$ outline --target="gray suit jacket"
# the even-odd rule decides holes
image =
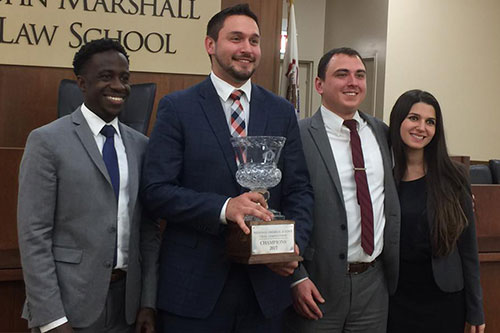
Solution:
[[[107,170],[92,133],[79,108],[75,112],[30,132],[20,167],[18,206],[18,227],[19,245],[26,289],[26,301],[23,314],[30,327],[39,327],[66,315],[72,327],[85,327],[96,321],[104,306],[109,286],[113,260],[117,218],[117,204]],[[130,236],[125,308],[126,319],[129,324],[134,323],[139,306],[155,308],[157,281],[157,257],[159,244],[158,225],[142,217],[142,208],[138,200],[139,182],[143,158],[147,143],[147,137],[120,123],[120,130],[127,155],[129,178],[129,192]]]
[[[304,253],[304,262],[293,276],[295,281],[308,276],[315,284],[326,301],[324,308],[325,310],[334,305],[345,286],[347,271],[347,255],[348,243],[347,220],[341,185],[335,161],[320,111],[318,110],[312,117],[299,122],[305,156],[315,194],[313,234],[308,247]],[[387,126],[381,121],[360,112],[361,117],[366,120],[373,131],[379,145],[383,159],[385,194],[385,210],[386,224],[384,232],[384,248],[381,256],[390,293],[394,293],[398,278],[400,215],[398,197],[392,174],[391,154],[387,142]]]

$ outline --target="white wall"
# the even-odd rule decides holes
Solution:
[[[299,60],[313,61],[312,91],[312,113],[314,113],[320,105],[321,101],[320,95],[314,90],[314,79],[316,75],[318,62],[324,52],[323,41],[324,41],[325,13],[325,0],[294,0],[298,40]],[[282,14],[287,17],[287,7],[285,6]]]
[[[388,0],[326,0],[326,12],[324,46],[325,52],[333,48],[345,46],[355,48],[363,57],[370,56],[376,56],[377,77],[376,84],[376,96],[375,113],[377,117],[382,118],[383,114],[384,85],[385,73],[386,49],[387,16]]]
[[[434,94],[440,103],[443,113],[447,141],[450,153],[457,155],[468,155],[475,160],[486,160],[500,157],[500,112],[497,99],[500,95],[500,0],[389,0],[384,111],[384,119],[388,122],[390,110],[395,101],[404,91],[415,88],[426,90]]]

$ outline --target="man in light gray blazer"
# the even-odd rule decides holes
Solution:
[[[397,192],[393,181],[391,156],[387,142],[387,126],[382,122],[357,110],[366,95],[366,68],[358,52],[348,47],[330,50],[319,62],[315,88],[322,96],[322,106],[313,116],[300,122],[301,137],[315,195],[313,234],[309,246],[305,251],[303,265],[295,272],[292,287],[294,307],[287,312],[287,332],[365,332],[370,333],[385,332],[388,309],[388,294],[394,292],[398,278],[399,244],[399,208]],[[372,210],[373,224],[372,250],[367,250],[362,244],[361,208],[357,198],[357,185],[354,174],[351,133],[343,121],[354,118],[363,153],[364,164]]]
[[[18,235],[24,279],[26,287],[26,302],[22,313],[32,331],[71,332],[131,332],[142,329],[147,332],[154,331],[154,313],[157,278],[157,259],[159,243],[158,224],[143,218],[141,205],[138,200],[139,182],[143,158],[147,143],[147,137],[119,122],[117,118],[130,91],[128,57],[123,47],[114,40],[102,39],[85,44],[76,54],[73,63],[78,84],[84,95],[84,103],[71,114],[32,131],[28,138],[20,169],[18,207]],[[101,130],[106,127],[112,133],[106,137]]]

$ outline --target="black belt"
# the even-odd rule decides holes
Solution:
[[[374,266],[377,260],[378,259],[376,259],[371,262],[366,263],[362,262],[348,263],[348,273],[351,274],[360,274],[364,272],[369,268]]]
[[[126,271],[119,269],[113,269],[111,273],[111,277],[110,281],[111,283],[114,282],[121,280],[126,276]]]

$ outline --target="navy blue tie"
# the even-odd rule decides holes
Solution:
[[[106,125],[101,129],[100,133],[106,137],[106,140],[103,147],[102,152],[103,159],[109,174],[115,195],[117,201],[118,200],[119,192],[119,170],[117,156],[114,143],[114,135],[116,131],[114,127],[110,125]],[[113,262],[113,267],[115,267],[117,263],[117,231],[115,237],[115,248]]]
[[[114,192],[117,200],[119,195],[119,170],[117,156],[114,143],[114,135],[116,132],[114,127],[110,125],[105,125],[100,132],[102,134],[106,137],[106,140],[103,147],[102,152],[103,159],[105,163],[108,173],[110,177]]]

